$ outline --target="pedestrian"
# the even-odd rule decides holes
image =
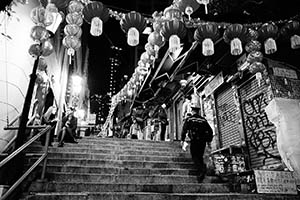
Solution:
[[[136,119],[134,117],[132,121],[133,121],[133,122],[130,127],[129,136],[130,134],[131,139],[142,139],[141,136],[142,138],[141,134],[142,136],[141,132],[142,134],[141,128]]]
[[[192,159],[197,168],[197,176],[199,182],[202,182],[205,176],[206,172],[206,165],[204,162],[203,157],[206,145],[206,144],[211,142],[213,137],[213,134],[212,129],[208,123],[205,118],[199,115],[200,106],[194,105],[192,105],[191,108],[192,115],[185,120],[184,122],[182,131],[181,136],[181,145],[184,145],[185,140],[187,136],[190,138],[190,151]]]

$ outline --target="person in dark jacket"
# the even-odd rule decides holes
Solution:
[[[58,139],[59,142],[58,147],[63,147],[64,143],[65,142],[74,143],[78,143],[75,138],[77,126],[77,119],[74,115],[75,110],[73,109],[75,108],[71,108],[70,111],[70,113],[62,119],[62,130],[59,132]]]
[[[181,136],[181,144],[182,146],[184,142],[187,135],[190,139],[190,151],[192,159],[198,170],[198,182],[202,182],[205,176],[206,172],[206,164],[204,163],[203,156],[205,150],[206,144],[211,142],[213,137],[213,133],[211,128],[210,126],[204,117],[200,116],[199,113],[200,107],[193,106],[192,108],[191,106],[192,114],[192,115],[187,118],[184,122],[182,131]]]

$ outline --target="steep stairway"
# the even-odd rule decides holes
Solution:
[[[195,169],[190,157],[189,152],[182,152],[179,142],[147,141],[112,138],[99,138],[91,136],[79,140],[79,144],[70,144],[66,143],[64,147],[57,147],[57,144],[50,148],[46,177],[47,179],[43,181],[36,179],[31,182],[24,193],[23,200],[114,200],[181,200],[228,199],[232,200],[237,199],[299,199],[299,196],[289,195],[275,195],[247,194],[231,193],[230,184],[222,182],[218,177],[212,176],[206,176],[202,183],[198,183],[195,174]],[[36,158],[30,155],[40,152],[43,148],[38,144],[31,146],[27,154],[27,162],[32,163]]]

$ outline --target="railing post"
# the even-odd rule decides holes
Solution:
[[[47,160],[48,150],[50,139],[50,134],[53,127],[49,129],[46,134],[46,139],[44,149],[44,153],[46,156],[43,162],[43,166],[42,170],[41,179],[44,180],[45,176],[46,169],[47,165]]]

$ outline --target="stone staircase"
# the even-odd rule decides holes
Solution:
[[[66,143],[64,147],[57,147],[57,144],[50,148],[46,175],[47,179],[42,181],[37,179],[27,182],[28,187],[21,199],[25,200],[113,200],[183,200],[228,199],[232,200],[237,199],[259,199],[263,200],[268,199],[299,199],[299,196],[289,195],[240,194],[231,192],[230,184],[222,182],[218,177],[210,176],[206,176],[202,183],[198,183],[195,174],[195,169],[191,160],[189,152],[182,152],[179,142],[160,142],[122,139],[114,138],[99,138],[91,136],[79,140],[79,144],[70,144]],[[38,144],[31,146],[27,154],[27,159],[28,163],[32,163],[36,158],[34,154],[40,152],[43,148]]]

